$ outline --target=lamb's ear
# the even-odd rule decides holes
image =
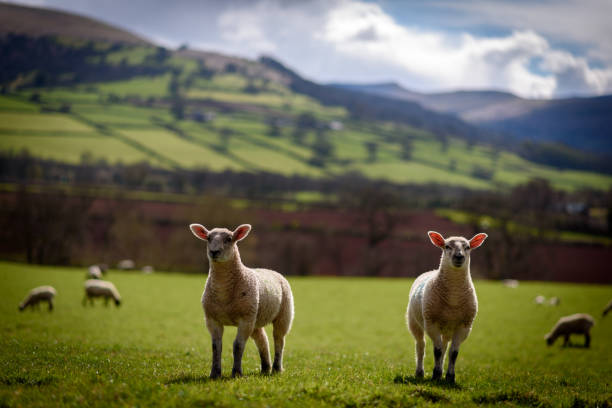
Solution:
[[[445,241],[443,236],[437,232],[433,231],[428,231],[428,235],[432,243],[436,246],[443,249],[445,246]]]
[[[488,236],[487,234],[483,233],[479,233],[474,236],[474,237],[470,239],[469,244],[470,242],[470,249],[474,249],[482,245],[482,244]]]
[[[235,242],[237,242],[245,238],[249,233],[251,229],[251,225],[247,224],[243,224],[239,226],[233,231],[233,238]]]
[[[190,224],[189,228],[190,228],[191,232],[198,238],[202,240],[207,240],[209,232],[203,225],[199,224]]]

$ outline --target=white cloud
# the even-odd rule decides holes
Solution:
[[[525,97],[545,98],[574,94],[599,94],[612,91],[612,69],[595,69],[590,67],[586,59],[552,47],[546,38],[532,30],[522,29],[505,36],[493,37],[480,37],[467,33],[456,36],[443,31],[427,30],[400,25],[377,4],[351,0],[298,2],[294,4],[285,4],[271,0],[264,0],[245,7],[227,10],[219,17],[219,27],[228,47],[233,47],[235,52],[252,56],[261,53],[273,53],[282,60],[314,79],[336,81],[371,81],[395,79],[414,89],[425,90],[472,89],[505,89]]]

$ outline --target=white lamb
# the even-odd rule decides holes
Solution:
[[[416,355],[417,363],[415,377],[424,377],[425,332],[433,340],[435,364],[432,377],[435,381],[441,378],[445,353],[448,343],[451,342],[446,381],[455,382],[455,365],[460,344],[468,337],[477,311],[477,298],[470,274],[470,252],[481,245],[488,235],[482,233],[477,234],[471,240],[461,237],[452,237],[445,239],[437,232],[429,231],[428,235],[432,243],[443,251],[438,269],[421,274],[412,285],[406,316],[408,326],[416,341]]]
[[[266,375],[270,370],[270,358],[268,341],[264,326],[272,322],[275,347],[275,354],[272,368],[274,372],[281,372],[283,368],[283,352],[286,335],[290,329],[294,315],[293,298],[289,283],[280,273],[266,269],[250,269],[243,264],[236,244],[247,236],[251,229],[250,224],[241,225],[233,231],[223,228],[208,230],[200,224],[191,224],[190,229],[195,236],[207,242],[207,254],[210,266],[209,273],[202,298],[206,324],[212,338],[212,365],[210,377],[217,378],[221,376],[221,362],[222,340],[224,326],[238,326],[237,335],[233,344],[233,354],[234,360],[232,376],[242,376],[241,362],[245,345],[249,337],[253,338],[258,348],[261,360],[261,372]]]
[[[108,302],[111,297],[113,299],[117,307],[121,305],[121,298],[116,288],[112,282],[108,281],[94,279],[90,279],[85,281],[84,288],[85,286],[85,293],[84,297],[82,301],[83,306],[85,306],[88,300],[93,307],[93,299],[97,297],[103,297],[105,300],[105,305],[108,306]]]
[[[40,307],[39,303],[43,301],[48,302],[48,310],[51,311],[53,310],[53,300],[57,293],[55,289],[51,286],[42,286],[34,288],[30,291],[26,297],[19,306],[19,311],[22,311],[29,306],[33,308],[38,308]]]
[[[92,265],[88,267],[87,278],[96,279],[102,279],[102,269],[97,265]]]

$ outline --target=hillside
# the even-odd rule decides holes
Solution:
[[[29,7],[0,2],[0,36],[8,33],[23,34],[35,37],[52,35],[62,37],[77,38],[83,40],[115,42],[133,44],[150,44],[148,41],[137,35],[97,20],[53,9]]]
[[[518,141],[528,140],[532,141],[561,143],[571,147],[591,152],[612,154],[612,140],[608,131],[612,125],[612,117],[609,113],[612,109],[612,96],[581,98],[572,98],[552,100],[531,100],[521,98],[509,93],[494,91],[464,91],[426,94],[410,91],[395,83],[383,83],[381,84],[333,84],[337,87],[403,100],[414,101],[429,109],[439,112],[454,114],[472,124],[513,136]]]
[[[219,172],[227,170],[307,177],[320,179],[355,173],[371,179],[399,183],[436,183],[474,189],[498,189],[522,183],[537,177],[550,180],[555,187],[566,190],[586,188],[606,189],[612,186],[612,177],[585,171],[562,170],[534,163],[492,143],[496,135],[473,126],[452,115],[437,113],[415,103],[317,84],[301,77],[278,61],[265,57],[257,61],[186,49],[173,51],[151,45],[93,41],[85,44],[77,38],[34,37],[35,32],[0,36],[0,86],[4,95],[0,95],[0,151],[10,155],[25,149],[35,156],[74,164],[95,161],[126,164],[145,161],[156,167],[173,170],[202,168]],[[53,17],[79,19],[81,25],[90,23],[88,19],[59,12],[49,12]],[[36,12],[24,7],[23,13]]]

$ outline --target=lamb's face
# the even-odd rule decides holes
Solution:
[[[198,238],[207,242],[207,256],[211,262],[224,262],[234,258],[235,251],[237,251],[236,243],[246,237],[250,231],[251,225],[244,224],[231,231],[225,228],[216,228],[209,231],[203,226],[199,224],[191,224],[190,228],[193,234]]]
[[[209,232],[207,243],[207,255],[209,259],[214,262],[224,262],[233,258],[235,247],[235,243],[232,232],[230,230],[223,228],[216,228]]]
[[[483,233],[479,233],[469,240],[463,237],[450,237],[446,239],[440,234],[434,231],[429,231],[428,234],[430,239],[433,244],[443,250],[442,260],[444,265],[451,265],[456,268],[463,268],[469,265],[471,251],[481,245],[487,237],[487,235]]]
[[[455,268],[460,268],[464,266],[469,264],[470,250],[470,245],[468,240],[462,237],[451,237],[445,240],[444,249],[444,256],[450,265],[451,263]]]

